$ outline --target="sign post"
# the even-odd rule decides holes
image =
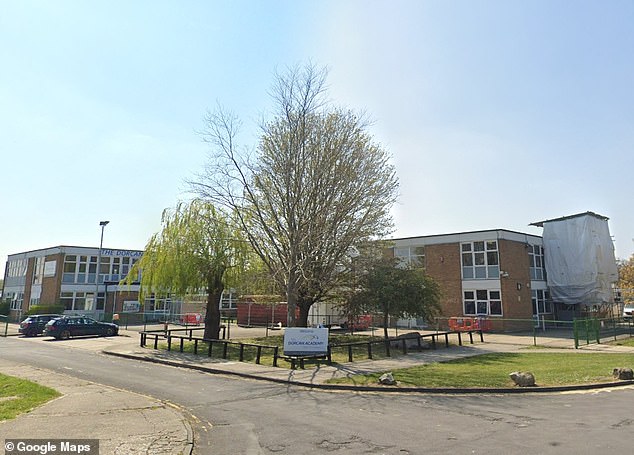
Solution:
[[[329,332],[327,328],[286,328],[284,335],[284,355],[289,356],[313,356],[326,355],[328,351],[328,336]]]

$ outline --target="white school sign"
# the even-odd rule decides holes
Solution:
[[[284,335],[284,355],[314,355],[327,354],[328,350],[328,328],[286,328]]]

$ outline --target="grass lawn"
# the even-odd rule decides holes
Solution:
[[[627,338],[621,339],[614,341],[610,342],[610,344],[615,345],[631,347],[634,347],[634,337],[629,337]]]
[[[336,334],[329,337],[329,341],[333,363],[344,363],[349,361],[349,350],[347,346],[337,347],[343,343],[363,343],[352,347],[353,360],[364,360],[368,359],[367,341],[377,341],[372,346],[372,355],[373,359],[387,358],[385,346],[382,342],[382,337],[372,337],[365,335]],[[283,350],[283,335],[274,335],[266,337],[234,340],[246,344],[254,344],[279,347],[280,356]],[[243,361],[255,363],[258,349],[254,346],[245,346],[243,352]],[[260,364],[273,366],[273,349],[263,348],[261,352]],[[238,360],[240,355],[240,347],[236,344],[229,344],[227,348],[227,358],[231,360]],[[213,343],[211,358],[222,358],[223,350],[223,345],[219,343]],[[198,341],[197,354],[205,357],[208,355],[209,343]],[[194,353],[195,343],[186,339],[183,343],[183,352]],[[326,364],[326,360],[305,360],[306,369],[321,364]],[[180,340],[175,338],[172,342],[172,351],[180,351]],[[279,359],[277,367],[290,368],[290,363]],[[396,357],[402,354],[399,349],[391,348],[391,357]],[[167,342],[159,342],[158,349],[167,349]]]
[[[29,381],[1,374],[0,375],[0,422],[11,419],[22,413],[28,412],[38,406],[56,397],[60,396],[60,393],[54,390]]]
[[[465,388],[476,387],[505,387],[514,386],[508,375],[515,371],[529,371],[534,374],[537,386],[556,386],[608,382],[613,381],[612,370],[617,367],[634,367],[634,354],[593,353],[546,353],[528,352],[526,353],[502,353],[488,354],[441,363],[436,363],[398,370],[392,370],[394,377],[401,386]],[[376,385],[381,373],[329,380],[333,383],[342,383]]]

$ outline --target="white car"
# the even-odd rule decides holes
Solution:
[[[622,317],[625,320],[632,320],[634,315],[634,303],[627,303],[624,305]]]

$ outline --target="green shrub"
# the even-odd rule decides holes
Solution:
[[[4,301],[0,301],[0,315],[8,315],[10,310],[10,301],[8,300]]]
[[[48,305],[35,305],[30,308],[26,313],[26,315],[41,314],[62,314],[64,310],[64,306],[59,304],[52,304]]]

